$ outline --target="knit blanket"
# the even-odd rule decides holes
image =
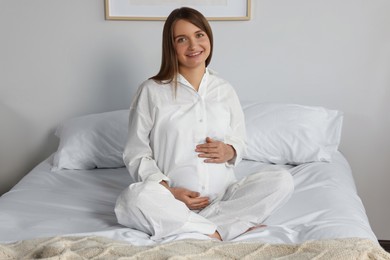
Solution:
[[[322,240],[308,241],[301,244],[272,244],[256,242],[228,242],[193,240],[184,240],[150,246],[136,246],[120,241],[113,240],[103,237],[88,236],[84,237],[58,237],[35,239],[22,241],[9,244],[0,244],[0,259],[88,259],[199,259],[298,259],[341,259],[345,260],[368,259],[390,259],[390,255],[377,244],[367,239],[352,238],[346,239]]]

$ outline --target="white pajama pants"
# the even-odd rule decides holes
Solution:
[[[176,200],[169,190],[157,182],[140,182],[132,184],[119,195],[116,204],[115,211],[119,224],[142,231],[150,235],[152,240],[158,240],[173,235],[190,232],[196,232],[204,234],[212,234],[217,230],[222,238],[227,241],[236,237],[252,227],[260,224],[276,209],[282,205],[290,198],[294,188],[292,177],[287,170],[254,173],[230,185],[223,196],[213,201],[208,207],[197,213],[189,209],[183,202]]]

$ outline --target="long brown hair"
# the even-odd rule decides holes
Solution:
[[[208,57],[205,62],[207,67],[211,60],[213,48],[213,37],[211,28],[206,18],[198,11],[194,9],[187,7],[182,7],[172,11],[165,22],[163,29],[162,42],[162,58],[161,63],[160,70],[157,75],[150,78],[158,82],[170,82],[174,81],[177,86],[176,78],[179,71],[179,66],[177,57],[174,45],[174,40],[173,29],[176,21],[181,20],[185,20],[191,23],[199,28],[206,33],[210,41],[210,53]]]

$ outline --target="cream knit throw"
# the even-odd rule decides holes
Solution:
[[[352,238],[348,239],[321,240],[311,241],[296,245],[282,244],[272,244],[256,242],[224,242],[212,241],[184,240],[152,246],[135,246],[130,244],[101,237],[90,236],[88,237],[58,237],[41,239],[37,239],[22,241],[10,244],[0,244],[0,259],[49,259],[53,260],[58,259],[124,259],[217,259],[293,259],[301,260],[308,259],[340,259],[344,260],[371,259],[379,260],[384,259],[390,259],[390,255],[386,252],[377,244],[367,239]]]

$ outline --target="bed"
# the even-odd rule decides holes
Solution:
[[[238,179],[260,170],[272,171],[286,168],[293,176],[295,189],[291,199],[264,221],[263,226],[239,236],[231,241],[218,242],[200,234],[190,233],[169,237],[161,241],[152,241],[147,234],[121,226],[117,222],[114,211],[115,202],[120,192],[130,184],[131,180],[121,158],[124,144],[127,134],[127,109],[78,117],[68,120],[59,126],[56,133],[60,140],[58,150],[38,165],[8,192],[0,197],[0,259],[39,258],[57,257],[62,259],[75,258],[115,259],[121,257],[132,259],[195,259],[203,258],[238,259],[272,259],[280,257],[291,259],[390,259],[390,255],[381,248],[371,228],[362,203],[357,193],[351,169],[345,157],[338,149],[341,137],[343,114],[339,111],[321,107],[273,103],[243,102],[248,138],[248,147],[243,160],[236,168],[236,175]]]

